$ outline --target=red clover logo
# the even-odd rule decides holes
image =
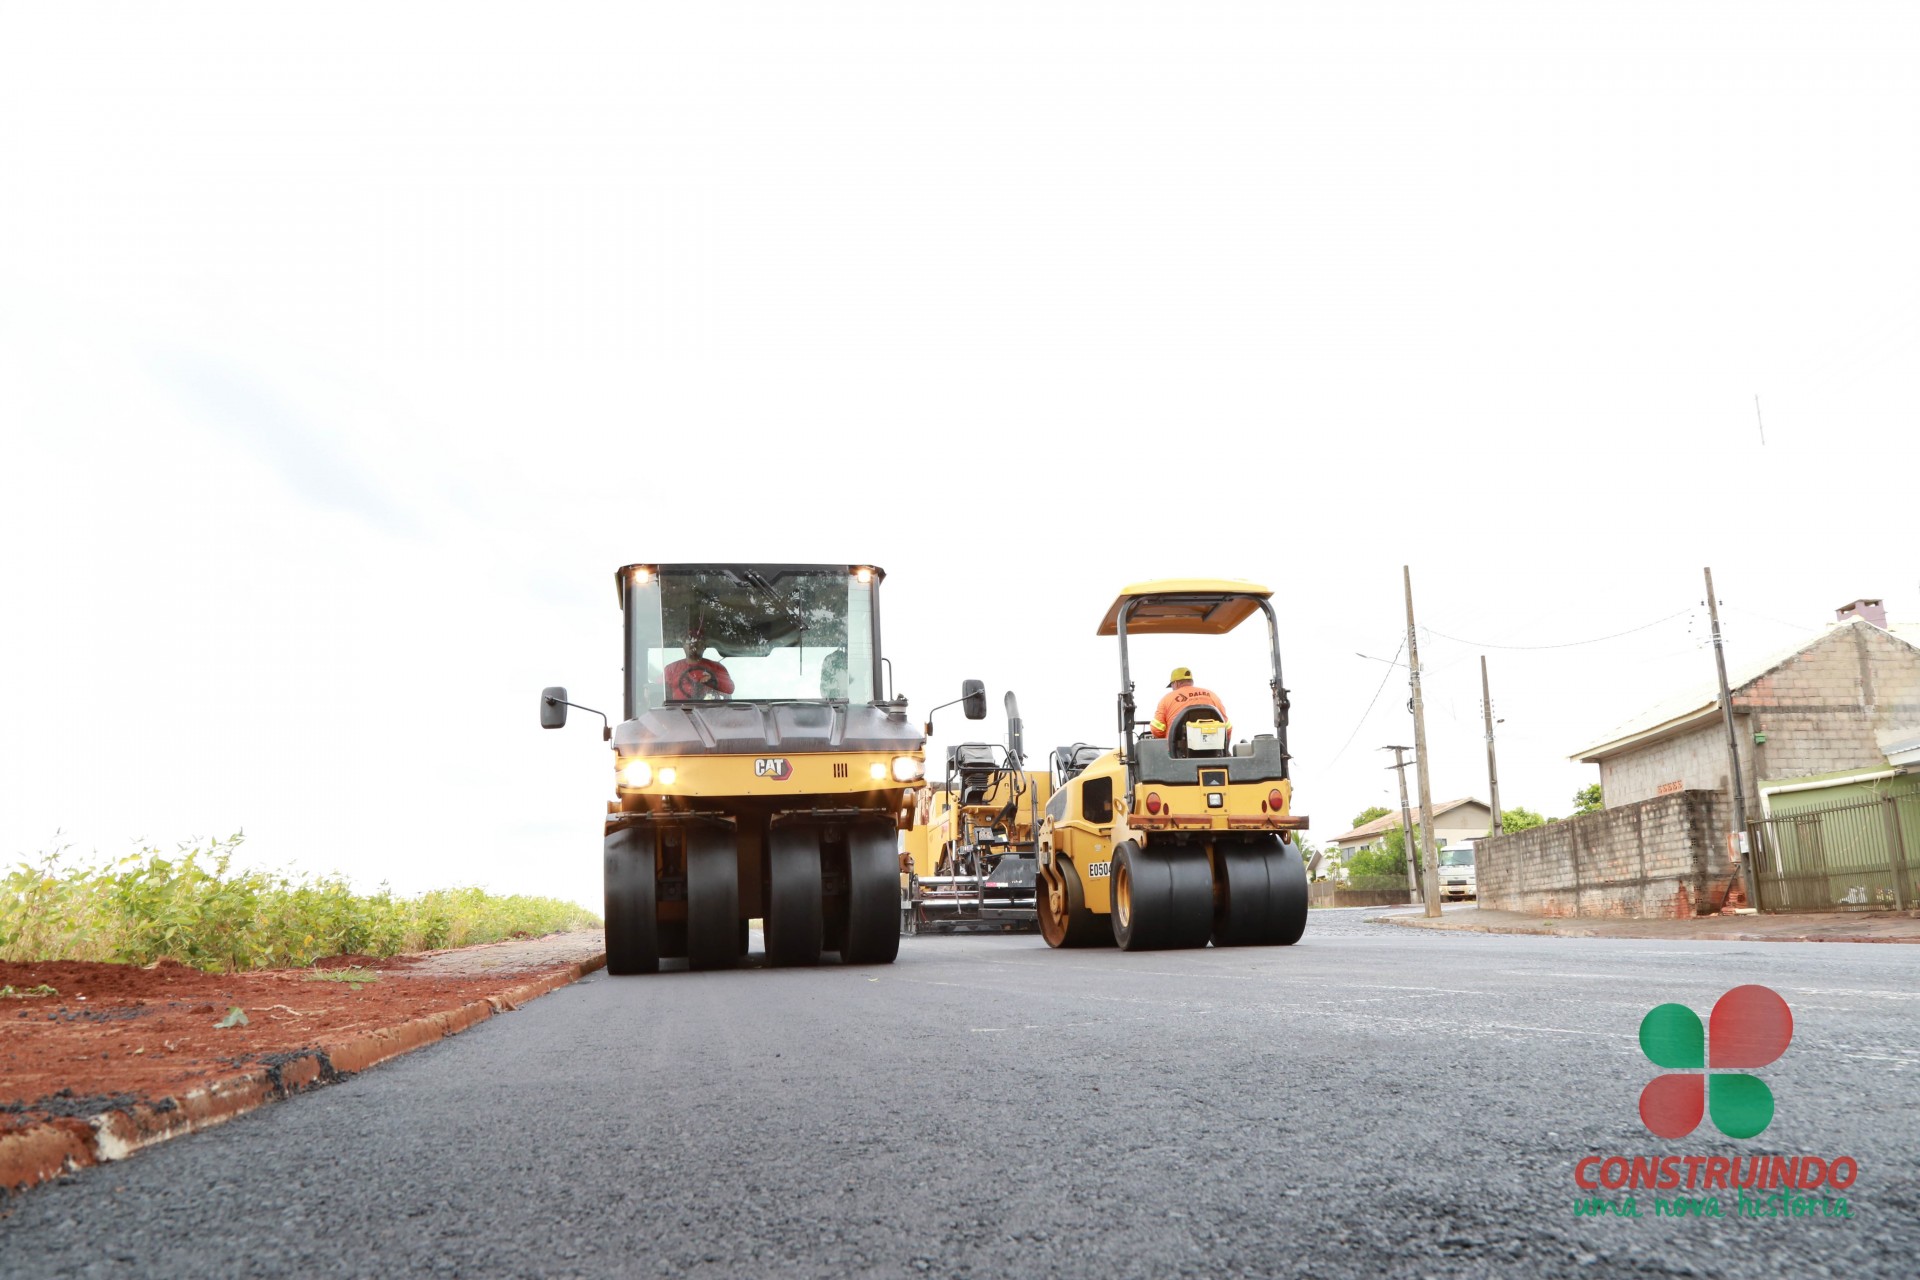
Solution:
[[[1656,1066],[1690,1074],[1662,1074],[1647,1084],[1640,1097],[1640,1114],[1647,1128],[1658,1137],[1675,1140],[1690,1135],[1707,1112],[1723,1135],[1740,1139],[1751,1138],[1766,1130],[1774,1115],[1774,1097],[1764,1080],[1740,1070],[1763,1067],[1777,1060],[1787,1050],[1793,1034],[1793,1018],[1784,998],[1765,986],[1750,984],[1732,988],[1715,1003],[1706,1029],[1695,1012],[1683,1004],[1669,1003],[1655,1007],[1642,1020],[1639,1035],[1642,1050]]]

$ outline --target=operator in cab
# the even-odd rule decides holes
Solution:
[[[684,658],[669,664],[664,673],[667,697],[679,700],[716,700],[732,695],[735,685],[725,666],[718,661],[701,657],[705,646],[700,631],[690,631],[684,642]]]
[[[1191,670],[1184,666],[1177,666],[1171,672],[1167,692],[1159,702],[1150,725],[1152,736],[1156,738],[1167,738],[1170,725],[1185,707],[1196,704],[1209,705],[1217,709],[1230,730],[1231,722],[1227,717],[1224,700],[1212,691],[1195,684]]]

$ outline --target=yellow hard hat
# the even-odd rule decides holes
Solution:
[[[1190,668],[1183,666],[1178,666],[1173,669],[1170,675],[1168,687],[1172,687],[1174,683],[1183,680],[1191,681],[1193,677]]]

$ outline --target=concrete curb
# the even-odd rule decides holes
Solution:
[[[1686,936],[1610,932],[1582,927],[1530,927],[1472,924],[1436,923],[1422,917],[1375,916],[1370,922],[1436,931],[1593,939],[1598,938],[1662,941],[1806,942],[1882,944],[1920,944],[1920,938],[1876,937],[1824,934],[1775,934],[1707,932]]]
[[[146,1147],[241,1116],[264,1105],[348,1077],[387,1060],[437,1042],[583,978],[606,965],[604,953],[456,1008],[282,1057],[264,1066],[222,1077],[182,1095],[81,1119],[44,1122],[0,1137],[0,1200],[80,1168],[125,1158]]]

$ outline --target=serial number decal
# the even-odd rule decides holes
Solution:
[[[1106,878],[1110,876],[1110,862],[1103,861],[1088,864],[1087,872],[1088,878]]]
[[[754,766],[756,777],[778,781],[790,778],[792,774],[792,764],[788,759],[779,757],[767,758],[755,759]]]

